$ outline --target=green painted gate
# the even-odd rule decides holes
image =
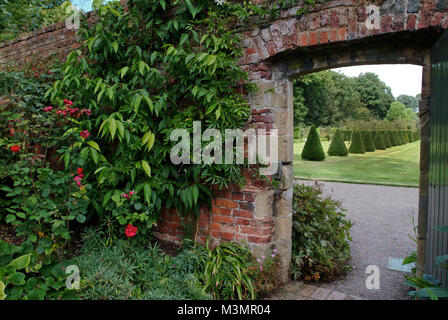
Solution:
[[[431,133],[429,161],[429,194],[427,229],[427,237],[425,255],[425,265],[424,272],[432,275],[441,280],[446,288],[448,284],[447,273],[446,269],[434,268],[434,261],[437,256],[448,254],[448,234],[434,229],[439,226],[448,226],[448,32],[445,33],[432,49],[431,56],[431,93],[430,97],[431,123]]]

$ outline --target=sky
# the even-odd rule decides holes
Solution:
[[[414,96],[421,93],[422,77],[422,67],[413,65],[365,65],[363,66],[358,66],[333,69],[334,71],[338,71],[348,76],[353,77],[357,76],[362,73],[371,72],[376,73],[383,82],[392,89],[392,92],[395,98],[403,94]]]

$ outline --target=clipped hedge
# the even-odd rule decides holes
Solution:
[[[393,147],[390,137],[389,131],[387,131],[383,130],[385,131],[380,131],[382,134],[385,145],[386,148],[390,148]]]
[[[349,153],[358,154],[362,154],[366,153],[365,148],[361,134],[359,131],[354,131],[352,137],[352,141],[349,149]]]
[[[309,134],[301,155],[302,159],[312,161],[321,161],[325,159],[326,158],[316,127],[313,125],[310,129]]]
[[[413,133],[412,130],[408,130],[407,133],[408,138],[411,143],[415,141],[413,137]]]
[[[373,152],[376,150],[374,142],[372,138],[371,133],[370,131],[363,131],[361,132],[364,144],[365,150],[367,152]]]
[[[344,136],[344,141],[349,141],[351,140],[352,132],[351,130],[344,130],[343,134]]]
[[[379,131],[376,131],[374,134],[374,140],[375,148],[378,150],[383,150],[387,149],[386,146],[384,139],[384,135],[383,132]]]
[[[348,151],[346,146],[344,140],[341,130],[337,129],[333,139],[328,150],[328,155],[331,156],[346,156],[348,155]]]

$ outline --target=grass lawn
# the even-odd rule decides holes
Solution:
[[[294,147],[294,173],[296,178],[311,179],[317,179],[327,181],[333,181],[402,186],[418,187],[419,179],[419,169],[420,143],[419,141],[401,146],[393,147],[386,150],[378,150],[375,152],[369,152],[361,155],[350,154],[346,157],[328,157],[323,161],[319,162],[309,161],[305,161],[301,159],[301,153],[305,144],[296,141]],[[323,141],[322,144],[326,153],[331,142]]]

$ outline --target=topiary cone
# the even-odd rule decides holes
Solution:
[[[361,138],[361,133],[358,131],[354,131],[352,135],[352,141],[349,149],[349,153],[359,154],[363,154],[365,153],[365,149],[362,137]]]
[[[370,131],[363,131],[361,132],[364,144],[365,150],[367,152],[373,152],[376,150],[374,142],[371,135]]]
[[[317,131],[315,126],[313,125],[311,128],[306,142],[301,155],[302,159],[306,160],[315,161],[321,161],[325,159],[326,157]]]
[[[392,143],[391,143],[389,131],[380,131],[382,134],[385,145],[386,148],[390,148],[393,147]]]
[[[337,130],[332,141],[328,150],[328,155],[333,156],[346,156],[348,155],[348,151],[344,141],[344,138],[341,131],[338,128]]]
[[[396,135],[395,135],[394,131],[388,131],[388,135],[392,145],[394,147],[399,145],[397,139]]]
[[[384,136],[382,132],[380,131],[376,131],[374,139],[375,147],[376,149],[380,150],[384,150],[386,149],[386,145],[384,140]]]

